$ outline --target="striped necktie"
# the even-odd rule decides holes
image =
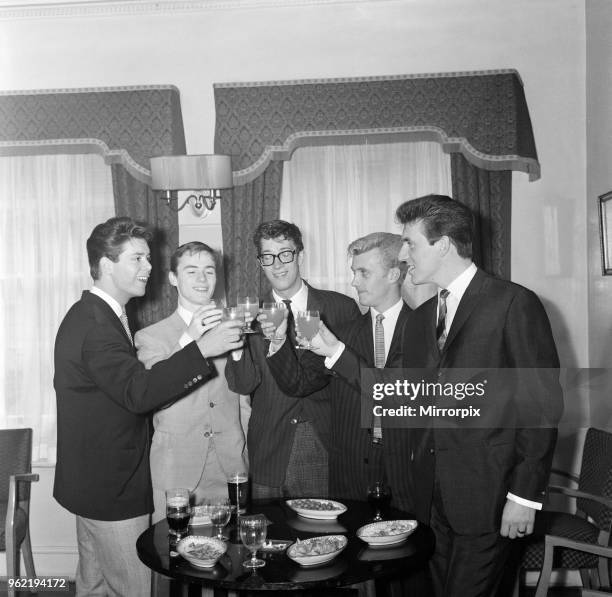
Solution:
[[[295,331],[295,321],[293,313],[291,307],[291,299],[283,299],[283,303],[285,304],[288,311],[287,314],[287,329],[286,334],[293,346],[297,343]]]
[[[131,332],[129,326],[127,315],[124,309],[122,312],[119,318],[127,335],[129,339],[131,344],[133,345],[133,340]]]
[[[384,328],[382,322],[384,318],[384,314],[377,314],[375,323],[374,344],[374,360],[376,368],[383,368],[385,365],[385,351]],[[380,416],[373,415],[372,430],[372,438],[375,443],[380,443],[382,440],[382,429]]]
[[[436,337],[439,350],[442,351],[447,337],[446,326],[446,316],[447,312],[446,299],[450,293],[447,289],[443,289],[440,293],[439,297],[438,320],[437,318]]]

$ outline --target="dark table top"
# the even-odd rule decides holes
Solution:
[[[365,501],[339,500],[349,508],[334,521],[321,521],[302,518],[287,506],[283,500],[253,502],[248,513],[263,513],[273,522],[268,527],[268,538],[291,541],[329,534],[345,534],[349,540],[346,549],[329,563],[314,567],[303,567],[293,561],[283,552],[258,551],[258,556],[266,561],[266,565],[253,572],[241,565],[250,555],[237,536],[234,518],[225,529],[225,534],[230,537],[227,551],[214,568],[200,569],[192,566],[180,556],[170,556],[170,543],[167,524],[164,520],[152,526],[138,538],[137,547],[139,558],[152,570],[188,583],[194,583],[226,590],[302,590],[339,587],[374,579],[406,577],[425,566],[433,551],[434,539],[430,528],[420,523],[414,532],[401,544],[386,548],[371,548],[355,535],[358,528],[372,521],[370,506]],[[410,519],[414,516],[390,507],[386,512],[385,520]],[[190,527],[190,534],[211,535],[212,526]]]

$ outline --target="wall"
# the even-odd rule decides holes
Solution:
[[[253,9],[245,2],[243,8],[129,13],[90,17],[78,13],[61,17],[0,20],[0,90],[171,83],[180,89],[188,152],[212,152],[214,127],[213,82],[356,76],[516,68],[523,78],[542,169],[542,180],[529,184],[526,174],[513,175],[513,278],[539,292],[547,306],[564,366],[586,366],[589,361],[588,276],[587,211],[585,106],[585,8],[582,0],[394,0],[303,3],[287,0],[286,4]],[[35,550],[44,544],[48,512],[42,505],[33,514]],[[590,14],[596,20],[610,12],[600,0]],[[601,99],[588,109],[603,114],[606,99]],[[588,45],[591,53],[598,56],[604,41]],[[602,189],[611,188],[603,173],[597,175]],[[589,66],[605,70],[606,65],[593,58]]]

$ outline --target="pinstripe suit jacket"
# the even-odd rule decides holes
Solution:
[[[260,335],[252,334],[248,340],[248,347],[243,350],[242,358],[238,361],[229,358],[225,370],[229,388],[241,394],[252,394],[252,408],[247,439],[251,477],[255,483],[279,488],[284,480],[294,438],[297,421],[310,421],[315,431],[325,446],[329,447],[330,417],[328,396],[322,392],[315,392],[304,399],[282,391],[276,382],[268,366],[268,342]],[[316,289],[308,285],[307,309],[320,310],[322,320],[332,329],[336,329],[340,323],[358,317],[360,312],[354,300],[337,292]]]
[[[361,427],[360,371],[362,367],[374,367],[374,349],[371,316],[369,312],[339,327],[334,333],[346,344],[346,349],[330,371],[326,370],[322,358],[307,351],[299,361],[287,343],[269,360],[269,365],[278,383],[286,391],[300,396],[324,387],[331,404],[330,493],[336,497],[351,499],[364,499],[367,492],[367,467],[364,460],[368,454],[370,443],[369,430]],[[394,506],[413,512],[413,504],[407,477],[406,465],[410,452],[410,435],[407,429],[385,429],[382,449],[386,478],[392,489]],[[411,310],[405,304],[398,317],[385,367],[399,367],[402,363],[402,339],[404,326]]]

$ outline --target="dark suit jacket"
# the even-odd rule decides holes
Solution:
[[[152,493],[149,467],[150,425],[148,414],[154,409],[187,394],[210,377],[214,371],[193,342],[166,360],[158,363],[149,370],[137,359],[135,350],[125,332],[119,319],[108,304],[98,296],[85,291],[80,300],[71,307],[61,324],[56,338],[54,383],[57,399],[57,461],[55,473],[54,496],[61,505],[77,515],[98,520],[121,520],[147,514],[152,511]]]
[[[285,478],[288,461],[295,434],[295,426],[298,421],[310,421],[325,447],[329,446],[330,421],[329,402],[325,393],[317,392],[303,399],[283,392],[276,382],[268,366],[268,342],[260,335],[249,336],[248,345],[239,361],[228,358],[225,372],[230,389],[238,393],[252,395],[252,408],[247,438],[251,477],[255,483],[279,488]],[[320,310],[322,320],[333,330],[342,322],[359,316],[360,312],[354,300],[337,292],[315,289],[308,285],[308,310]]]
[[[428,519],[435,473],[447,518],[452,528],[459,533],[483,533],[498,530],[507,492],[538,503],[543,500],[556,439],[556,425],[562,413],[562,394],[558,379],[559,362],[551,329],[545,310],[535,294],[522,286],[494,278],[479,269],[461,299],[441,355],[437,347],[435,332],[437,297],[430,299],[411,314],[405,326],[404,363],[406,367],[433,367],[438,371],[437,378],[442,382],[459,380],[463,368],[523,368],[531,372],[528,384],[515,383],[497,387],[494,393],[487,391],[485,399],[504,406],[504,427],[484,429],[434,428],[420,433],[413,449],[412,457],[416,472],[413,478],[415,494],[418,498],[418,513],[421,518]],[[517,408],[527,408],[550,424],[548,428],[517,428],[512,423],[519,415]]]
[[[364,459],[368,457],[371,441],[369,429],[361,426],[361,393],[360,371],[362,367],[374,368],[374,351],[371,314],[367,312],[354,320],[346,323],[335,330],[337,337],[345,343],[346,347],[341,356],[330,371],[325,368],[323,358],[307,351],[299,361],[287,342],[269,361],[270,368],[281,388],[292,395],[306,395],[325,386],[331,405],[330,494],[334,497],[363,500],[367,494],[368,470]],[[411,447],[409,431],[404,429],[385,429],[383,433],[384,438],[382,446],[385,474],[392,491],[394,506],[412,512],[414,506],[408,482],[407,465]],[[401,367],[403,328],[411,310],[405,304],[398,317],[385,367]]]

